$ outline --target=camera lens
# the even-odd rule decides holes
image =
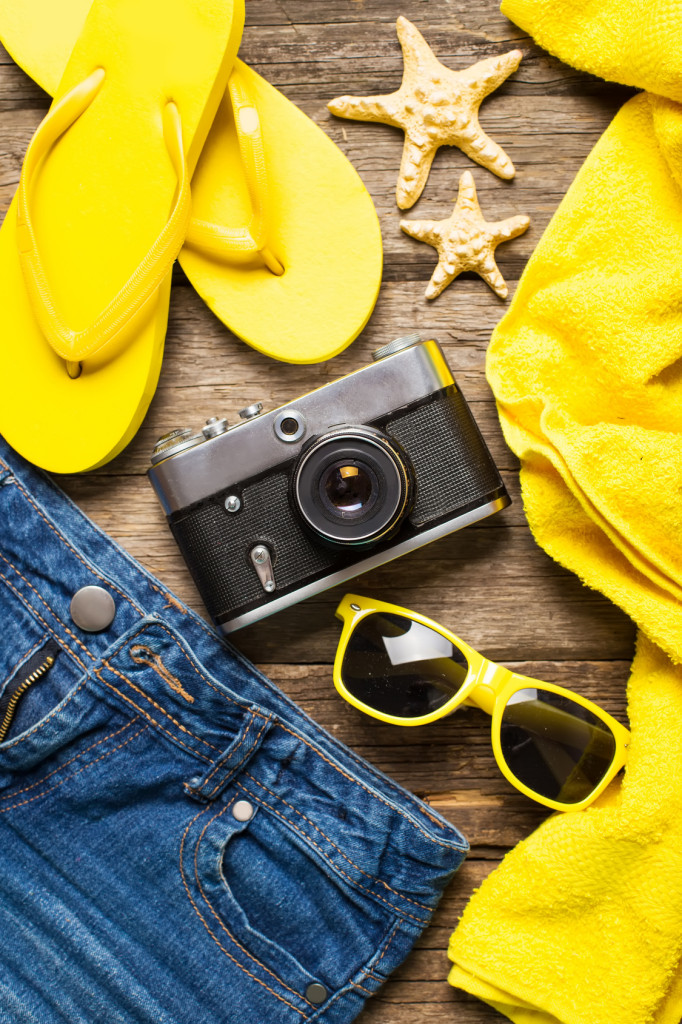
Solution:
[[[357,462],[352,464],[333,465],[326,470],[321,481],[323,492],[331,506],[346,515],[363,515],[378,497],[378,485],[376,476],[370,467]]]
[[[333,544],[350,545],[366,545],[375,543],[392,532],[410,509],[413,497],[413,474],[406,456],[396,443],[377,430],[367,427],[343,427],[317,438],[302,454],[294,472],[293,483],[294,503],[309,528],[322,540]]]

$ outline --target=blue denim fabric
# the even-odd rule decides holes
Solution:
[[[0,746],[0,1021],[15,1024],[123,1022],[138,1024],[271,1024],[319,1020],[335,1024],[353,1020],[366,999],[404,958],[429,919],[444,888],[466,853],[466,842],[453,826],[329,736],[211,629],[88,520],[52,483],[0,442],[0,699],[47,650],[59,651],[53,666],[19,701],[9,736]],[[117,611],[109,630],[91,635],[80,630],[70,618],[71,596],[86,584],[103,587],[113,596]],[[242,821],[233,813],[237,801],[248,801],[254,814]]]

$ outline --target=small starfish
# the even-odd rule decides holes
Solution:
[[[517,49],[498,57],[488,58],[462,71],[454,71],[439,62],[421,34],[413,24],[402,16],[397,19],[397,30],[404,57],[404,72],[400,89],[390,95],[361,98],[343,95],[327,104],[332,113],[346,118],[390,124],[405,131],[405,142],[397,188],[397,204],[402,209],[410,208],[422,194],[436,150],[445,144],[458,146],[465,154],[503,179],[511,179],[515,172],[512,162],[500,147],[484,133],[478,121],[478,111],[482,100],[498,87],[519,66],[523,53]]]
[[[433,246],[438,250],[439,261],[425,293],[427,299],[436,298],[462,271],[473,270],[502,298],[507,298],[508,288],[496,264],[494,254],[496,246],[525,232],[530,223],[530,217],[523,215],[512,217],[500,222],[489,223],[484,220],[478,201],[474,180],[471,172],[465,171],[460,178],[458,195],[454,210],[450,217],[441,221],[401,221],[400,226],[410,236]]]

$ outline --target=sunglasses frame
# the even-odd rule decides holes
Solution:
[[[336,608],[336,616],[344,622],[333,668],[334,685],[341,696],[358,710],[385,723],[411,727],[428,724],[445,717],[464,704],[481,708],[491,716],[491,739],[494,755],[500,770],[509,783],[535,801],[555,810],[566,811],[581,810],[590,805],[605,789],[625,764],[630,733],[623,725],[595,703],[568,689],[518,674],[487,659],[450,631],[427,617],[397,605],[347,593]],[[395,614],[421,624],[438,633],[458,648],[467,660],[468,672],[458,692],[439,709],[417,718],[404,718],[383,713],[365,704],[348,691],[342,679],[342,665],[350,638],[358,624],[366,617],[377,612]],[[564,696],[589,711],[607,725],[614,735],[615,751],[610,767],[594,790],[580,802],[564,803],[545,797],[529,788],[515,776],[506,763],[501,746],[501,722],[505,707],[514,693],[527,688],[539,689]]]

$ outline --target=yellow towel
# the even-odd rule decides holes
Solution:
[[[519,1024],[678,1024],[682,1015],[682,242],[682,4],[676,0],[505,0],[501,10],[553,53],[576,67],[649,90],[626,103],[588,158],[545,233],[524,274],[511,307],[493,335],[486,366],[507,441],[521,459],[524,506],[536,539],[552,556],[623,608],[641,628],[628,689],[632,741],[626,776],[586,812],[554,816],[509,855],[472,898],[450,943],[451,983],[485,999]]]

